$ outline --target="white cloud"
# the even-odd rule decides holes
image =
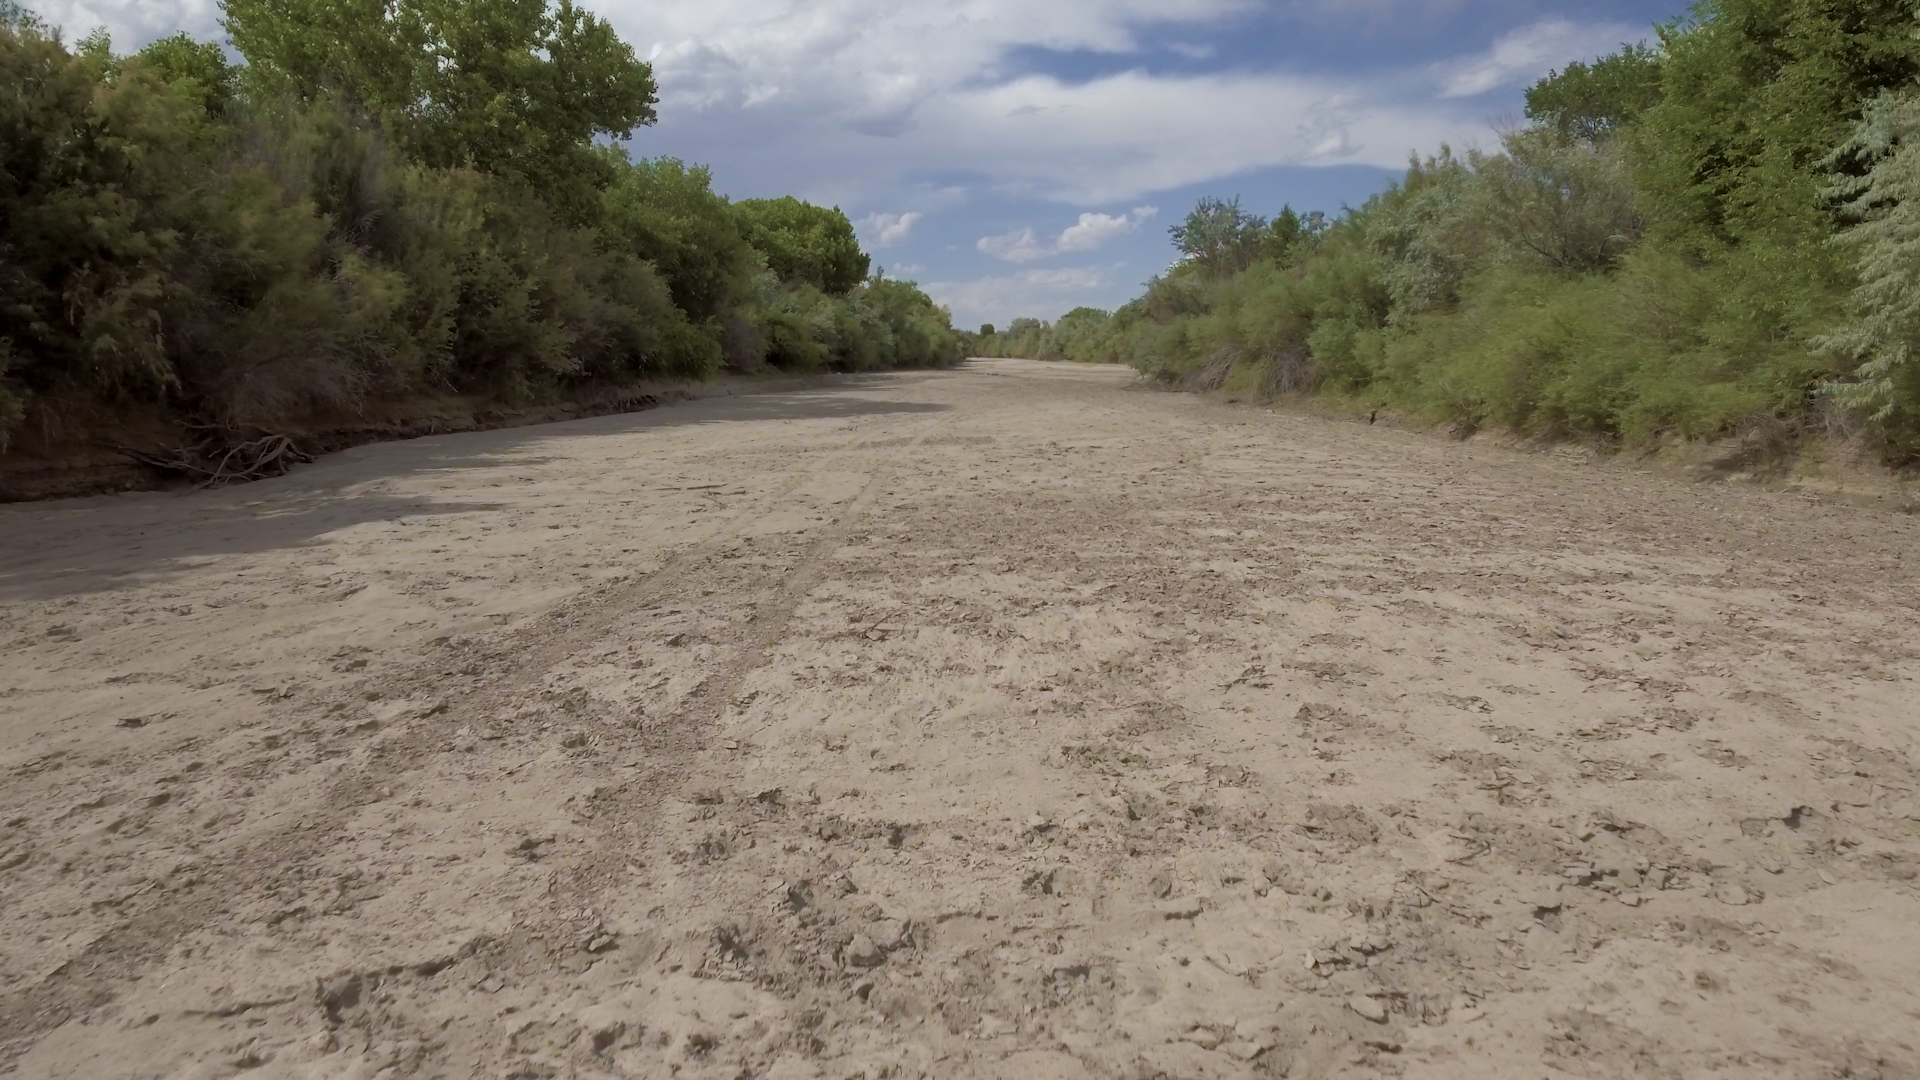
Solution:
[[[1032,261],[1046,257],[1052,253],[1039,239],[1033,228],[1027,227],[1000,235],[983,237],[976,244],[977,250],[996,258],[1016,263]]]
[[[1552,69],[1564,67],[1570,61],[1587,59],[1615,49],[1623,42],[1637,39],[1636,31],[1624,24],[1579,24],[1563,18],[1547,19],[1501,36],[1487,53],[1460,59],[1439,69],[1442,97],[1453,98],[1472,97],[1539,78]]]
[[[1006,233],[982,238],[975,244],[978,251],[1003,260],[1018,263],[1034,261],[1062,253],[1095,251],[1116,237],[1133,232],[1158,213],[1157,207],[1147,205],[1117,216],[1096,212],[1087,212],[1080,215],[1077,223],[1064,229],[1053,242],[1043,242],[1033,227],[1025,227]]]
[[[1364,46],[1339,44],[1355,62],[1319,64],[1310,73],[1235,67],[1207,73],[1165,74],[1137,68],[1074,81],[1033,73],[1009,60],[1037,49],[1142,58],[1171,49],[1198,57],[1235,16],[1283,7],[1332,36],[1353,23],[1440,17],[1469,0],[824,0],[702,0],[698,3],[591,0],[592,6],[653,63],[661,89],[660,125],[639,132],[632,149],[712,164],[719,188],[738,197],[787,194],[863,212],[910,204],[922,212],[953,213],[978,189],[1078,206],[1130,205],[1162,190],[1215,182],[1268,167],[1328,164],[1402,168],[1409,150],[1493,142],[1484,106],[1472,98],[1637,36],[1630,28],[1554,18],[1534,23],[1452,62],[1418,69],[1407,79],[1366,63]],[[217,0],[41,0],[34,6],[73,37],[106,23],[123,49],[179,28],[217,39]],[[1003,249],[1023,259],[1093,243],[1112,223],[1093,221],[1069,241],[1043,232]],[[861,235],[876,247],[912,241],[909,213],[869,214]]]
[[[1212,180],[1267,166],[1310,164],[1333,160],[1400,168],[1409,150],[1448,140],[1467,144],[1485,135],[1484,120],[1455,115],[1429,103],[1406,104],[1370,99],[1313,78],[1280,74],[1231,73],[1170,78],[1133,71],[1076,84],[1041,75],[956,92],[926,106],[927,129],[939,131],[939,145],[965,161],[1004,160],[1023,170],[1026,179],[1059,198],[1096,203],[1136,198],[1145,193]],[[1021,103],[1042,107],[1012,124],[999,120]]]
[[[49,25],[62,30],[64,39],[71,43],[100,27],[109,32],[115,51],[125,53],[132,52],[152,41],[183,30],[199,38],[218,38],[220,34],[217,0],[47,0],[28,0],[24,5]]]
[[[1106,271],[1097,267],[1029,269],[1012,274],[961,281],[929,283],[923,286],[930,296],[953,311],[958,326],[970,326],[983,322],[1005,323],[1018,316],[1027,315],[1049,319],[1096,298],[1087,295],[1108,288],[1112,282]]]
[[[870,246],[878,249],[895,246],[907,240],[916,224],[925,217],[920,212],[907,212],[901,214],[879,213],[871,214],[860,222],[860,230]]]
[[[1056,250],[1063,252],[1081,252],[1097,250],[1116,237],[1134,232],[1159,213],[1157,207],[1149,205],[1137,207],[1125,215],[1113,216],[1100,213],[1082,213],[1077,224],[1064,230],[1056,241]]]
[[[1430,90],[1363,70],[1310,75],[1240,69],[1210,74],[1168,75],[1136,70],[1071,81],[1012,70],[1006,58],[1025,47],[1143,57],[1168,41],[1201,42],[1230,16],[1270,7],[1272,0],[923,0],[908,5],[892,0],[706,0],[702,3],[639,5],[637,0],[602,0],[601,9],[642,48],[655,42],[663,124],[635,141],[639,150],[713,161],[724,185],[737,175],[777,182],[814,200],[869,206],[928,176],[967,176],[969,184],[1084,205],[1137,200],[1152,192],[1275,165],[1346,163],[1401,168],[1412,149],[1492,140],[1482,112],[1434,100]],[[1287,0],[1299,12],[1314,9],[1319,0]]]

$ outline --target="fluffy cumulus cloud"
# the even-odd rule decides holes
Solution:
[[[976,250],[1004,261],[1019,263],[1035,261],[1063,253],[1083,253],[1098,250],[1112,240],[1136,231],[1159,212],[1155,206],[1142,206],[1120,215],[1091,212],[1081,214],[1076,224],[1067,227],[1053,240],[1044,242],[1033,227],[1024,227],[1005,233],[983,237],[976,242]]]
[[[965,175],[971,185],[1084,205],[1136,200],[1152,193],[1268,167],[1339,163],[1398,168],[1413,149],[1486,140],[1485,108],[1462,102],[1635,35],[1620,21],[1546,18],[1465,49],[1410,81],[1404,63],[1370,61],[1361,47],[1334,64],[1246,63],[1215,58],[1214,71],[1155,71],[1146,58],[1176,52],[1197,64],[1261,19],[1285,15],[1332,48],[1344,39],[1328,19],[1435,18],[1431,0],[1102,0],[707,0],[671,3],[589,0],[654,65],[661,87],[661,126],[636,140],[636,150],[712,162],[723,182],[747,195],[777,188],[825,202],[876,210],[931,177]],[[74,36],[105,23],[125,48],[178,28],[210,36],[218,34],[216,0],[42,0],[33,6]],[[1033,56],[1107,57],[1091,76],[1054,74]],[[913,230],[899,219],[868,230],[882,244]]]
[[[861,238],[868,246],[878,249],[894,247],[908,240],[916,224],[925,217],[917,211],[897,214],[885,213],[874,213],[858,222],[858,231]]]
[[[1056,243],[1057,250],[1064,252],[1085,252],[1097,250],[1116,238],[1137,231],[1143,224],[1157,215],[1159,208],[1148,205],[1137,207],[1128,213],[1116,216],[1091,212],[1082,214],[1076,224],[1063,230]]]
[[[975,246],[978,251],[1002,260],[1018,263],[1033,261],[1044,258],[1052,253],[1040,239],[1033,227],[1025,227],[1004,234],[982,237]]]
[[[1319,70],[1251,67],[1224,63],[1213,73],[1157,72],[1132,58],[1170,50],[1169,31],[1188,37],[1226,34],[1237,20],[1275,5],[1244,0],[925,0],[910,5],[887,0],[714,0],[708,3],[655,5],[619,0],[603,9],[654,61],[662,84],[662,135],[699,144],[722,114],[731,135],[723,151],[717,130],[710,145],[750,170],[798,177],[819,195],[853,203],[884,197],[883,191],[929,175],[978,174],[985,182],[1063,202],[1106,203],[1268,166],[1338,163],[1400,167],[1412,149],[1484,140],[1490,133],[1484,109],[1452,103],[1475,85],[1498,86],[1538,67],[1540,58],[1586,55],[1589,42],[1621,39],[1621,28],[1550,19],[1433,69],[1432,81],[1386,78],[1358,63]],[[1058,76],[1009,59],[1036,50],[1110,57],[1124,67],[1087,78]],[[1195,59],[1211,51],[1187,41],[1180,51]]]

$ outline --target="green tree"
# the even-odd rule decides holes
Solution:
[[[675,302],[695,324],[714,325],[748,293],[757,266],[753,251],[741,234],[731,206],[712,189],[709,169],[689,166],[674,158],[659,158],[616,167],[614,181],[604,194],[601,221],[607,246],[650,261],[668,282]]]
[[[1324,235],[1330,224],[1323,212],[1317,210],[1303,216],[1287,204],[1270,222],[1265,233],[1260,239],[1261,256],[1283,266],[1307,255]]]
[[[1643,44],[1628,44],[1616,53],[1589,64],[1577,61],[1551,73],[1526,91],[1525,115],[1537,126],[1551,130],[1565,138],[1597,143],[1632,122],[1662,99],[1660,52]]]
[[[844,295],[868,277],[871,259],[860,247],[851,222],[838,207],[824,208],[788,196],[777,199],[742,200],[733,206],[746,240],[764,256],[770,269],[784,281],[808,283],[830,295]]]
[[[1228,200],[1204,196],[1180,224],[1170,227],[1169,231],[1176,248],[1210,277],[1223,277],[1244,269],[1259,257],[1267,221],[1243,210],[1238,197]]]
[[[536,193],[574,221],[590,218],[595,193],[613,180],[612,162],[594,150],[595,139],[622,139],[655,119],[656,88],[650,66],[637,58],[606,22],[564,0],[227,0],[225,25],[253,78],[310,102],[331,98],[362,109],[386,122],[409,152],[433,167],[476,167]]]
[[[1854,295],[1849,319],[1817,343],[1852,369],[1850,380],[1832,382],[1826,390],[1839,402],[1872,418],[1893,434],[1904,454],[1920,450],[1920,366],[1914,363],[1915,348],[1920,348],[1920,95],[1911,89],[1883,97],[1868,108],[1853,136],[1833,157],[1834,164],[1862,159],[1873,163],[1863,177],[1840,173],[1830,191],[1857,220],[1837,241],[1856,256],[1861,283]]]
[[[1466,212],[1487,222],[1496,255],[1506,262],[1564,272],[1591,272],[1609,269],[1638,243],[1644,228],[1632,175],[1632,165],[1623,148],[1613,141],[1571,139],[1550,128],[1511,132],[1501,140],[1505,153],[1478,158]]]
[[[150,72],[196,97],[209,117],[216,120],[224,117],[233,104],[238,93],[239,72],[227,62],[224,52],[216,43],[195,41],[183,32],[151,43],[139,52],[138,61]]]
[[[1661,99],[1641,115],[1635,140],[1642,162],[1639,180],[1656,213],[1656,231],[1697,250],[1770,231],[1800,249],[1792,259],[1810,259],[1835,222],[1819,191],[1827,183],[1824,161],[1861,115],[1865,105],[1886,88],[1906,85],[1920,74],[1920,38],[1912,0],[1700,0],[1691,22],[1662,27]]]
[[[136,64],[117,72],[100,58],[104,48],[72,54],[30,18],[0,25],[0,179],[0,341],[7,341],[9,389],[0,388],[0,413],[18,418],[33,398],[92,394],[109,401],[129,395],[156,395],[178,380],[163,341],[162,307],[175,287],[170,267],[182,240],[174,213],[181,189],[204,171],[194,154],[200,123],[197,106]]]

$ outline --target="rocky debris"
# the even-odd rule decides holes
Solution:
[[[558,839],[552,835],[533,837],[524,837],[508,851],[511,856],[526,862],[538,862],[545,853],[543,849]]]
[[[1037,871],[1029,875],[1024,884],[1029,892],[1060,898],[1082,897],[1088,894],[1087,877],[1075,867],[1063,866],[1043,871]]]
[[[1314,838],[1364,845],[1377,843],[1380,837],[1379,827],[1358,806],[1315,803],[1310,806],[1306,820],[1299,828],[1301,832]]]
[[[1755,896],[1745,887],[1737,882],[1727,881],[1717,881],[1712,887],[1709,894],[1713,899],[1730,906],[1745,906],[1755,901]]]
[[[1155,873],[1148,883],[1148,889],[1152,896],[1158,899],[1165,899],[1171,896],[1174,886],[1174,880],[1171,872],[1163,869]]]
[[[1352,951],[1363,956],[1372,956],[1386,951],[1391,948],[1391,941],[1383,935],[1377,934],[1370,934],[1362,936],[1356,936],[1348,940],[1346,944]]]
[[[1375,998],[1353,994],[1346,999],[1346,1005],[1351,1011],[1365,1019],[1375,1023],[1384,1023],[1388,1017],[1388,1009]]]
[[[857,968],[874,968],[884,963],[888,953],[866,933],[857,933],[845,949],[845,960],[851,966]]]

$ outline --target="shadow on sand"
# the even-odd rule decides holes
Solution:
[[[707,398],[636,413],[367,445],[327,457],[287,475],[223,490],[132,493],[0,506],[0,602],[39,601],[113,588],[134,579],[180,571],[199,558],[305,546],[320,536],[364,523],[500,510],[502,505],[354,490],[372,482],[507,464],[535,466],[553,459],[528,453],[531,448],[561,440],[697,426],[940,412],[951,406],[889,399],[875,392],[895,393],[938,374],[850,376],[822,389]]]

